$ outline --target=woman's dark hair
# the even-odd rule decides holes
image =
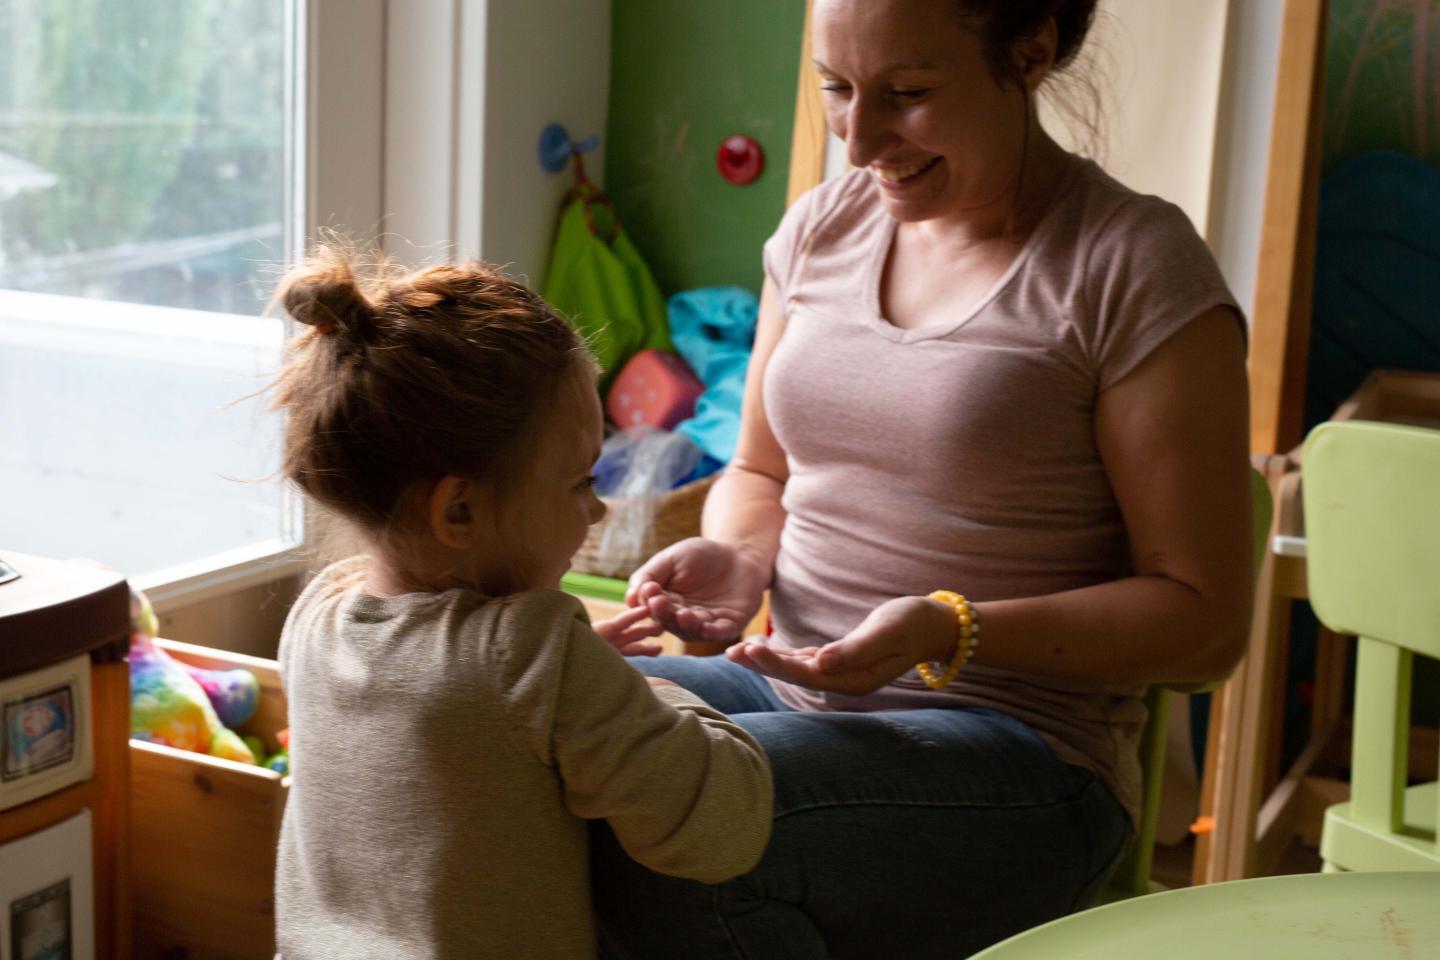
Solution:
[[[375,535],[404,523],[405,497],[422,484],[450,474],[509,486],[528,449],[527,440],[538,417],[550,409],[562,380],[591,361],[579,336],[538,294],[481,262],[436,266],[401,275],[381,263],[357,277],[358,259],[339,243],[325,245],[282,280],[275,298],[293,318],[310,328],[290,340],[286,365],[273,386],[273,405],[286,413],[282,473],[315,499]]]
[[[987,59],[994,75],[1003,82],[1019,82],[1011,52],[1015,43],[1036,35],[1053,16],[1056,23],[1058,37],[1054,65],[1061,69],[1071,63],[1081,48],[1094,18],[1097,0],[952,0],[960,17],[977,24]]]
[[[1024,90],[1023,80],[1013,56],[1014,45],[1039,33],[1052,17],[1058,30],[1054,64],[1041,90],[1069,128],[1077,149],[1103,162],[1104,142],[1102,96],[1105,71],[1098,60],[1090,57],[1083,67],[1067,71],[1079,55],[1096,16],[1097,0],[947,0],[959,18],[978,34],[993,77],[1000,84],[1012,84]]]

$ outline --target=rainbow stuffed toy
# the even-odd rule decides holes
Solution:
[[[255,753],[230,726],[240,726],[252,716],[258,703],[259,685],[253,674],[244,670],[211,671],[194,668],[177,661],[153,643],[159,625],[148,599],[136,590],[131,593],[131,648],[129,656],[131,684],[131,738],[252,764],[259,762]]]

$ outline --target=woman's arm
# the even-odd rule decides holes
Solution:
[[[1243,342],[1233,311],[1217,307],[1186,325],[1128,375],[1098,397],[1095,437],[1130,538],[1134,576],[1120,581],[1045,597],[978,605],[985,633],[978,660],[1004,669],[1120,683],[1211,681],[1227,674],[1242,655],[1249,625],[1253,585],[1252,528],[1248,449],[1248,393]]]
[[[768,574],[772,569],[785,516],[780,500],[788,474],[787,458],[771,430],[764,404],[763,382],[768,363],[783,333],[785,321],[772,283],[767,280],[762,291],[753,350],[748,364],[739,437],[734,459],[708,495],[701,524],[704,537],[733,546],[757,563]]]
[[[784,320],[774,287],[767,279],[761,298],[754,346],[748,367],[736,456],[707,496],[702,523],[704,537],[688,539],[664,549],[631,575],[625,601],[632,606],[644,605],[655,620],[685,640],[734,641],[759,610],[764,591],[770,584],[785,516],[780,500],[788,474],[786,458],[770,428],[763,401],[763,381],[768,362],[783,333]]]
[[[1088,682],[1119,684],[1206,681],[1224,676],[1242,654],[1250,615],[1253,571],[1248,448],[1248,398],[1243,339],[1232,311],[1217,307],[1189,323],[1097,399],[1095,437],[1129,533],[1135,575],[1121,580],[1046,596],[975,604],[983,630],[975,661],[998,668]],[[863,693],[879,688],[918,661],[948,661],[955,644],[954,613],[947,604],[905,596],[881,606],[850,635],[825,647],[785,653],[752,642],[731,649],[730,658],[770,675],[814,688]],[[965,584],[945,585],[964,593]]]

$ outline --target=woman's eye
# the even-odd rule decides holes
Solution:
[[[836,83],[829,83],[827,84],[822,84],[821,89],[823,92],[834,93],[844,93],[850,89],[847,85]]]
[[[892,90],[892,95],[899,98],[908,99],[918,99],[928,93],[929,89],[919,88],[912,89],[900,89]]]

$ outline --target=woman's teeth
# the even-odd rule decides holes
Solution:
[[[939,158],[933,157],[929,159],[900,166],[883,166],[872,163],[871,168],[880,179],[890,182],[900,182],[916,175],[932,166]]]

